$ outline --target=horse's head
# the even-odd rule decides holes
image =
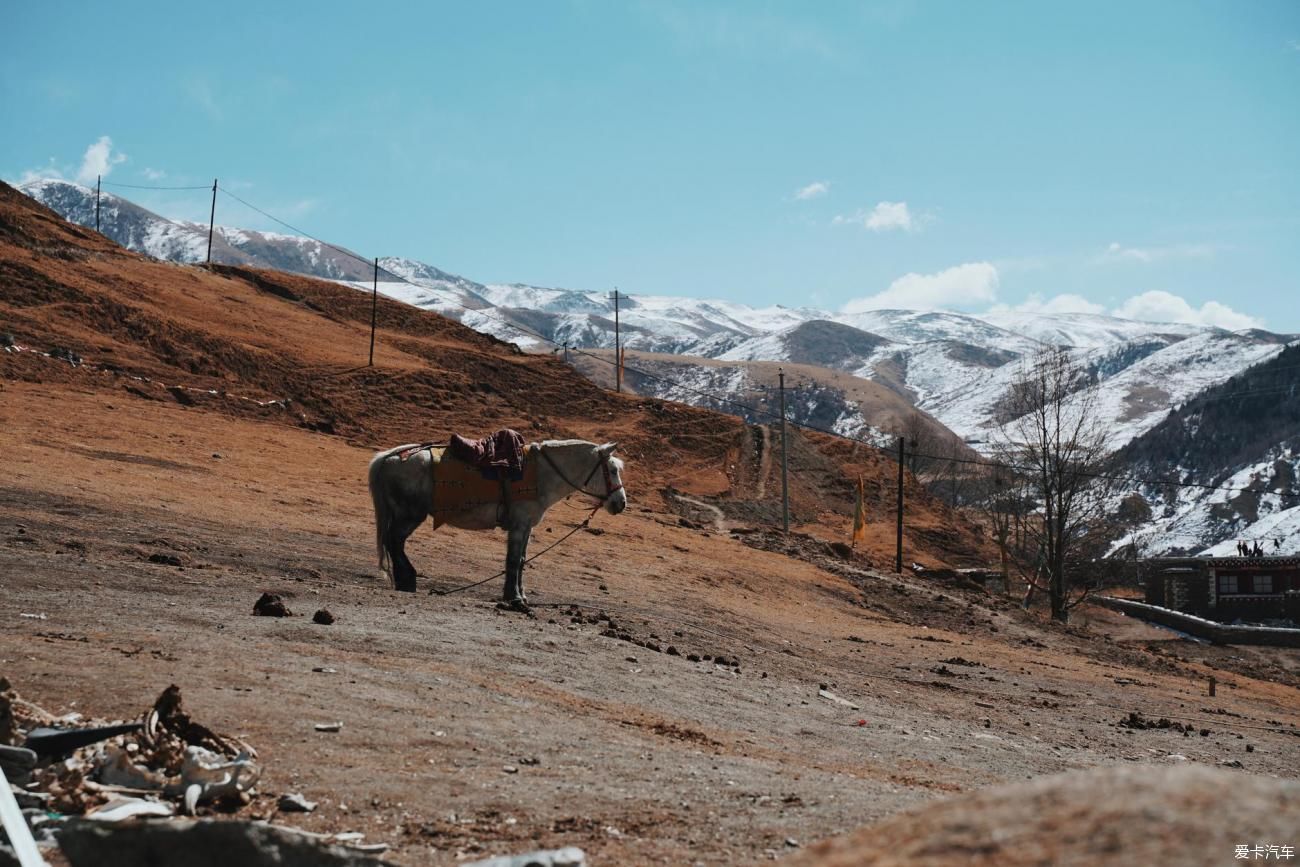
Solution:
[[[623,462],[619,459],[612,456],[617,443],[610,442],[598,447],[597,451],[603,470],[604,493],[603,504],[606,511],[613,515],[619,514],[627,508],[627,496],[621,476]]]

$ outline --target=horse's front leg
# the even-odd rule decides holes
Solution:
[[[524,572],[527,561],[527,551],[531,533],[531,527],[526,525],[520,530],[522,537],[519,549],[518,579],[517,584],[519,597],[526,605],[527,601],[524,580]]]
[[[506,603],[513,605],[526,605],[522,583],[522,566],[528,535],[528,528],[511,527],[508,531],[504,589],[503,598]]]

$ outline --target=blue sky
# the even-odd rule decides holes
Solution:
[[[363,254],[413,257],[476,280],[684,295],[843,309],[892,306],[980,311],[996,306],[1094,311],[1300,333],[1300,2],[910,2],[822,3],[599,2],[219,4],[50,3],[5,6],[6,51],[0,57],[0,175],[12,182],[41,173],[158,185],[221,184],[290,223]],[[130,191],[128,197],[169,216],[207,219],[204,194]],[[222,198],[219,222],[270,229],[265,220]]]

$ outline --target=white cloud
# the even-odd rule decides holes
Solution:
[[[897,229],[905,231],[912,231],[915,225],[912,215],[906,202],[893,202],[881,201],[867,217],[865,222],[866,228],[875,231],[885,231]]]
[[[955,306],[964,306],[989,303],[995,301],[999,280],[997,268],[989,262],[965,263],[930,275],[910,273],[897,279],[885,290],[875,295],[846,302],[841,311],[845,313],[859,313],[871,310],[896,308],[925,310]]]
[[[808,200],[820,197],[825,195],[829,192],[830,186],[829,182],[821,181],[817,181],[804,186],[794,193],[794,200]]]
[[[25,170],[18,179],[16,185],[22,185],[33,181],[47,179],[55,179],[62,180],[64,176],[62,172],[55,166],[55,159],[51,157],[48,164],[41,168]]]
[[[1229,307],[1216,301],[1205,302],[1198,310],[1181,297],[1162,290],[1152,290],[1130,298],[1112,311],[1112,315],[1124,318],[1156,322],[1173,322],[1218,327],[1230,330],[1265,327],[1263,320],[1233,310]]]
[[[98,140],[90,145],[84,154],[81,166],[76,176],[76,180],[80,183],[88,185],[94,183],[98,176],[107,176],[114,166],[126,161],[127,156],[119,152],[114,154],[111,138],[107,136],[101,136]]]
[[[167,176],[165,171],[147,167],[143,169],[142,173],[146,179],[153,181],[161,180]]]
[[[871,210],[860,209],[850,216],[838,215],[832,219],[832,225],[860,224],[869,230],[879,232],[898,230],[906,232],[920,231],[924,224],[930,221],[930,216],[913,214],[906,202],[897,202],[881,201]]]
[[[1146,264],[1173,259],[1210,258],[1216,253],[1216,246],[1208,244],[1183,244],[1142,248],[1125,246],[1117,242],[1113,242],[1095,258],[1095,262],[1104,264],[1122,262],[1134,262]]]
[[[990,309],[989,313],[1014,312],[1045,314],[1068,314],[1072,313],[1099,314],[1105,313],[1105,306],[1088,300],[1080,295],[1069,293],[1059,294],[1045,300],[1039,293],[1033,293],[1022,303],[1015,305],[999,304]]]

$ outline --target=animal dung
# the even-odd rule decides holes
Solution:
[[[264,592],[254,604],[253,614],[257,616],[284,617],[291,616],[291,612],[279,595]]]
[[[327,609],[322,608],[316,611],[312,619],[313,623],[324,625],[330,625],[334,623],[336,619],[334,615]]]

